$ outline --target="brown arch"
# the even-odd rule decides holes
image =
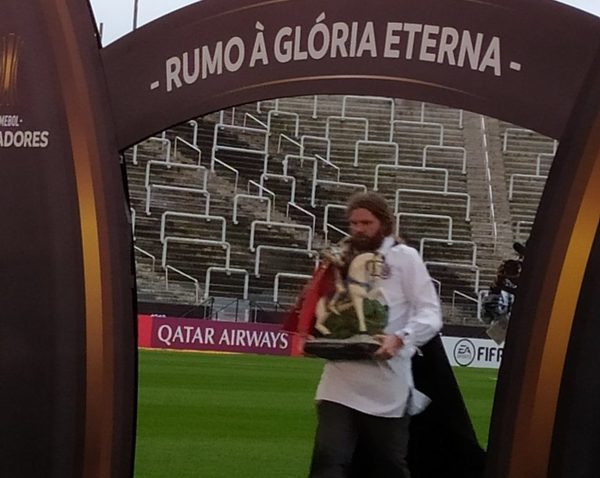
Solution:
[[[0,25],[0,39],[15,33],[20,39],[17,99],[11,110],[30,123],[49,129],[51,147],[34,151],[1,150],[5,174],[0,177],[1,191],[13,191],[6,203],[19,208],[28,218],[2,211],[0,220],[8,232],[3,253],[6,297],[0,295],[0,310],[11,312],[2,322],[20,346],[2,346],[0,363],[16,367],[0,370],[13,407],[3,407],[3,442],[13,441],[12,430],[19,429],[21,437],[11,448],[13,460],[2,463],[8,477],[19,463],[48,476],[129,476],[132,471],[135,410],[134,288],[130,274],[131,249],[117,152],[149,135],[190,118],[238,104],[267,98],[309,94],[372,94],[418,99],[475,111],[528,127],[561,141],[534,226],[522,292],[518,300],[506,347],[492,422],[488,477],[565,476],[579,463],[589,463],[594,457],[577,461],[559,445],[583,439],[565,423],[590,392],[597,398],[600,388],[583,389],[574,381],[575,371],[593,367],[577,349],[590,349],[590,338],[581,333],[594,314],[594,289],[600,269],[599,255],[600,127],[600,23],[597,19],[550,0],[388,0],[323,2],[319,0],[205,0],[151,23],[103,50],[98,46],[89,5],[85,0],[5,0]],[[213,55],[218,41],[225,47],[238,36],[249,56],[259,30],[263,29],[270,62],[252,67],[231,55],[229,70],[194,81],[171,69],[168,89],[167,69],[205,45]],[[277,60],[273,48],[279,30],[300,27],[305,42],[317,22],[329,29],[345,24],[350,38],[355,21],[359,38],[345,42],[346,55],[328,48],[324,58],[302,57],[307,47],[300,41],[296,61]],[[459,65],[460,47],[450,48],[454,33],[466,44],[466,31],[471,41],[481,35],[482,51]],[[41,282],[36,301],[31,301],[30,281],[21,278],[25,267]],[[376,46],[365,43],[357,54],[370,21]],[[39,420],[27,420],[14,410],[23,410]],[[25,193],[32,176],[38,187]],[[32,458],[30,443],[41,444]],[[411,30],[415,44],[409,56]],[[388,55],[383,54],[388,33]],[[46,194],[60,203],[54,207]]]
[[[303,1],[301,10],[293,0],[242,2],[206,0],[156,21],[103,51],[121,148],[193,116],[261,99],[323,93],[381,95],[422,100],[470,110],[512,122],[557,138],[561,142],[530,240],[534,255],[528,258],[527,294],[519,299],[512,323],[519,322],[519,329],[512,328],[501,373],[492,427],[489,476],[518,476],[526,471],[538,477],[546,473],[562,375],[577,303],[598,223],[597,147],[588,112],[598,110],[589,100],[599,83],[592,80],[600,42],[600,21],[552,1],[537,2],[525,0],[449,1],[443,9],[439,3],[418,0],[399,3],[387,0],[344,2],[344,10],[324,8],[319,1]],[[357,23],[359,29],[371,20],[377,42],[377,57],[333,58],[280,62],[269,59],[270,64],[217,75],[168,87],[158,71],[171,59],[185,68],[184,51],[190,59],[195,49],[208,48],[235,35],[251,45],[259,21],[268,45],[276,49],[278,32],[284,27],[300,28],[305,37],[319,19],[333,27],[336,22]],[[476,69],[466,60],[462,69],[440,53],[444,27],[453,29],[461,35],[482,36],[484,46],[497,39],[502,50],[499,66]],[[421,46],[427,24],[438,28],[438,56],[431,62],[435,48],[416,51],[408,59],[406,23],[414,30],[421,28]],[[387,57],[381,43],[390,31],[391,21],[398,39],[397,59]],[[132,52],[139,52],[140,62],[132,62]],[[153,59],[143,58],[142,51],[152,52]],[[161,82],[155,90],[147,87],[153,82]]]
[[[123,116],[123,124],[118,126],[120,145],[124,146],[195,115],[267,98],[323,93],[380,95],[424,100],[478,112],[524,126],[562,140],[540,208],[541,213],[532,232],[531,247],[538,253],[527,261],[534,264],[525,280],[531,282],[531,275],[544,275],[543,287],[536,291],[533,283],[512,317],[521,326],[511,331],[492,424],[489,476],[541,475],[546,474],[563,367],[576,306],[598,220],[596,193],[600,188],[593,170],[599,167],[592,133],[586,133],[586,121],[577,108],[597,86],[590,80],[597,51],[588,47],[600,44],[600,24],[596,19],[552,2],[509,1],[449,2],[446,10],[424,1],[400,2],[345,2],[344,11],[329,12],[317,1],[304,1],[299,11],[297,2],[282,0],[274,2],[228,2],[210,3],[206,1],[167,16],[106,49],[103,55],[117,119]],[[276,45],[276,34],[283,26],[301,27],[305,34],[324,10],[329,23],[371,20],[379,42],[392,22],[437,25],[484,35],[484,43],[497,36],[502,46],[501,74],[488,67],[482,72],[447,64],[407,60],[404,50],[404,60],[381,57],[381,43],[378,47],[378,58],[329,59],[270,64],[211,77],[167,90],[162,83],[155,91],[144,87],[150,77],[159,82],[155,64],[144,61],[132,68],[143,73],[135,82],[126,72],[132,70],[131,57],[123,52],[152,51],[157,62],[206,46],[228,39],[221,32],[233,31],[247,43],[253,37],[255,21],[261,21],[267,44]],[[163,110],[160,118],[134,107],[133,102]],[[568,191],[567,201],[558,199],[558,191]],[[516,60],[521,66],[518,72],[510,68]],[[587,142],[587,155],[580,149]],[[506,441],[507,434],[512,437],[512,445]]]
[[[119,147],[123,148],[182,121],[228,107],[268,98],[330,93],[347,94],[374,94],[424,100],[477,112],[509,121],[560,139],[594,57],[594,46],[600,41],[597,18],[550,0],[490,0],[486,1],[448,0],[442,6],[434,0],[375,0],[368,2],[353,0],[327,6],[317,0],[275,0],[271,1],[203,0],[151,23],[105,48],[102,55],[117,131]],[[317,60],[306,55],[309,34],[317,20],[332,31],[334,24],[346,23],[349,31],[346,52],[350,56],[353,23],[356,23],[358,44],[370,21],[373,26],[377,56],[373,57],[367,48],[361,56],[341,58],[341,50]],[[225,46],[235,36],[245,44],[246,60],[238,70],[212,74],[185,82],[183,55],[187,54],[188,71],[192,76],[196,48],[202,60],[205,46],[211,59],[219,41]],[[298,55],[307,59],[277,62],[276,48],[292,38],[299,38]],[[249,65],[260,24],[270,63]],[[455,32],[461,39],[451,55],[442,47],[445,27],[448,36]],[[167,81],[170,59],[181,65],[178,81]],[[468,45],[474,45],[481,34],[481,53],[469,62]],[[498,67],[485,59],[487,52],[494,56],[493,40],[498,41]],[[423,48],[420,42],[425,36],[438,46]],[[386,57],[386,37],[388,33],[398,40],[390,42],[390,51]],[[284,27],[291,27],[293,35],[276,36]],[[415,32],[410,55],[411,30]],[[425,27],[439,31],[425,34]],[[461,47],[465,54],[460,68]]]

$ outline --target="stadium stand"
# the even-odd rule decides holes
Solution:
[[[125,155],[131,201],[140,301],[207,305],[211,318],[245,321],[256,316],[256,310],[277,310],[290,305],[318,262],[318,250],[331,241],[336,242],[347,234],[343,206],[352,191],[377,189],[394,206],[399,234],[421,252],[440,293],[446,322],[478,323],[480,297],[514,240],[526,241],[557,144],[533,132],[472,113],[408,100],[348,95],[299,97],[264,101],[222,111],[179,125],[128,150]]]
[[[525,242],[527,238],[537,211],[537,207],[543,190],[549,169],[557,149],[557,142],[539,135],[532,131],[514,127],[503,122],[501,126],[502,140],[502,151],[506,172],[506,178],[512,221],[514,240],[520,242]]]

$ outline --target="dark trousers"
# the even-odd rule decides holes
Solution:
[[[317,404],[318,421],[310,474],[310,478],[410,478],[405,458],[407,450],[409,417],[387,418],[372,416],[333,402],[322,401]],[[363,463],[356,464],[356,455],[358,455]]]

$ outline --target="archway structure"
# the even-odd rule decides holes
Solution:
[[[0,25],[0,198],[3,232],[0,253],[3,264],[0,331],[0,369],[7,402],[3,409],[2,439],[10,444],[10,459],[1,463],[2,475],[17,476],[24,466],[31,476],[129,476],[132,470],[135,414],[135,285],[131,267],[131,243],[118,152],[156,132],[194,117],[231,106],[267,98],[312,94],[366,94],[417,99],[462,108],[510,121],[561,140],[531,236],[523,282],[508,339],[493,412],[488,477],[571,476],[593,468],[600,431],[600,416],[594,404],[600,394],[600,379],[595,376],[594,338],[600,331],[600,323],[592,321],[599,307],[600,231],[600,20],[550,0],[347,0],[324,3],[318,0],[205,0],[159,19],[103,49],[99,46],[89,5],[85,0],[5,0]]]

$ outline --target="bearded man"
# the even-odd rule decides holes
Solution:
[[[347,207],[350,232],[350,256],[366,252],[376,252],[384,259],[383,273],[379,283],[382,291],[382,300],[388,308],[388,322],[383,334],[376,336],[381,345],[370,360],[334,360],[326,363],[316,394],[318,422],[310,474],[310,478],[346,478],[351,476],[352,461],[358,447],[368,446],[369,468],[364,476],[371,478],[410,478],[406,460],[410,416],[423,410],[429,402],[427,397],[415,389],[411,368],[411,359],[418,348],[437,335],[442,326],[440,304],[429,274],[417,251],[393,237],[393,217],[385,199],[374,193],[361,193],[351,197]]]

